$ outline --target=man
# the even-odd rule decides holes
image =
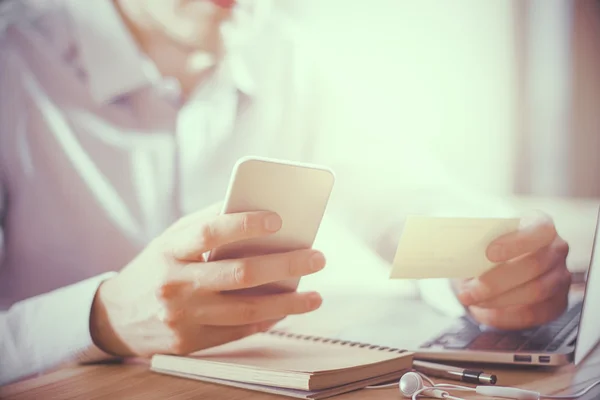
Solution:
[[[266,330],[285,316],[313,311],[322,303],[318,293],[292,293],[260,297],[222,296],[221,292],[315,273],[325,266],[325,256],[318,251],[302,251],[256,258],[205,263],[203,253],[226,243],[276,232],[282,223],[278,216],[267,212],[222,216],[210,205],[222,200],[233,163],[246,154],[328,163],[338,172],[338,201],[377,191],[388,193],[386,207],[373,196],[362,212],[347,219],[360,233],[375,239],[390,227],[382,221],[402,212],[400,199],[392,195],[395,182],[382,182],[357,175],[368,168],[348,155],[336,158],[315,146],[321,140],[307,111],[316,99],[299,94],[308,84],[296,85],[300,68],[291,62],[308,54],[281,21],[276,9],[261,8],[267,3],[206,0],[58,0],[41,2],[21,1],[21,12],[6,22],[0,41],[0,179],[2,193],[3,263],[0,275],[0,298],[6,311],[0,320],[0,383],[7,383],[69,361],[91,362],[112,357],[143,356],[159,353],[184,354]],[[503,264],[483,277],[454,285],[461,302],[479,322],[500,328],[518,329],[550,321],[565,310],[570,278],[565,262],[568,247],[547,217],[490,245],[488,258]],[[371,138],[364,132],[362,138],[368,144]]]

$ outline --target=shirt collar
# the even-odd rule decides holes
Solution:
[[[67,0],[68,11],[72,16],[79,53],[88,78],[88,83],[93,99],[100,104],[107,104],[136,90],[158,84],[163,79],[154,64],[139,48],[110,0],[83,1],[79,0]],[[215,68],[215,73],[210,81],[217,81],[218,86],[226,86],[246,100],[251,98],[254,93],[255,83],[247,61],[247,55],[243,49],[247,47],[240,43],[240,37],[248,38],[252,30],[235,18],[230,21],[225,21],[222,27],[225,44],[225,56]],[[241,9],[233,12],[241,13],[246,11]]]
[[[146,58],[137,45],[124,24],[111,1],[106,0],[83,1],[79,0],[67,0],[68,11],[72,16],[79,53],[88,78],[88,83],[93,99],[101,104],[106,104],[133,91],[149,86],[160,80],[160,74],[151,61]]]

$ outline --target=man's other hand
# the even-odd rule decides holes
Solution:
[[[568,304],[568,297],[571,281],[571,275],[565,264],[569,250],[568,244],[558,235],[552,219],[545,215],[539,215],[516,232],[505,235],[492,242],[487,250],[487,257],[491,261],[499,264],[479,277],[461,282],[457,285],[459,301],[469,309],[471,315],[480,323],[494,328],[512,330],[533,328],[553,320],[564,312]]]

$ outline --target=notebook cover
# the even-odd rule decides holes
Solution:
[[[206,350],[184,357],[164,355],[153,356],[151,369],[157,372],[188,377],[198,376],[200,380],[216,382],[235,382],[236,386],[244,385],[254,388],[269,388],[277,391],[288,390],[288,395],[296,390],[303,395],[335,387],[340,388],[350,385],[350,391],[358,384],[359,389],[362,385],[358,382],[369,381],[364,385],[371,385],[373,378],[379,382],[412,366],[412,353],[399,349],[376,346],[368,344],[337,340],[315,336],[301,335],[277,331],[270,331]],[[361,371],[368,366],[368,372]]]
[[[221,379],[205,377],[191,374],[186,374],[169,371],[165,371],[154,369],[154,372],[182,378],[195,380],[243,389],[279,395],[294,398],[316,400],[324,399],[346,393],[363,389],[368,386],[376,385],[399,381],[403,374],[409,371],[410,369],[403,370],[380,376],[355,382],[348,384],[321,390],[313,391],[307,391],[246,383]]]

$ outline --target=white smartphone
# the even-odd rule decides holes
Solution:
[[[258,157],[244,157],[237,162],[233,170],[222,213],[235,213],[253,211],[274,211],[282,218],[282,228],[277,232],[269,236],[241,241],[212,250],[208,256],[208,261],[254,256],[312,248],[328,203],[335,181],[334,173],[326,167]],[[263,294],[296,291],[300,279],[296,279],[243,290],[247,292]]]

